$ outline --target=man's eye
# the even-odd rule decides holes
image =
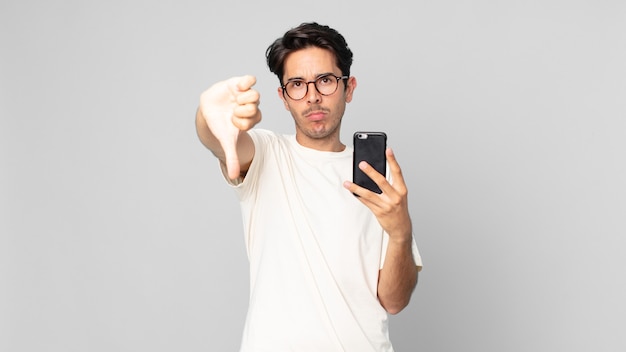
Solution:
[[[326,76],[325,76],[318,78],[317,83],[317,85],[325,87],[330,87],[334,86],[337,82],[337,81],[333,75],[328,75]]]

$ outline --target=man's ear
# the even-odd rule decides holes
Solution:
[[[286,109],[286,110],[290,111],[288,103],[286,97],[284,96],[284,92],[282,88],[283,87],[278,87],[277,92],[279,97],[283,102]]]
[[[345,99],[346,103],[352,102],[351,101],[353,97],[353,93],[357,86],[357,82],[355,77],[351,75],[346,82],[345,95]]]

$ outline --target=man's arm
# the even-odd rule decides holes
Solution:
[[[386,311],[392,314],[397,314],[409,304],[410,298],[418,280],[418,269],[415,263],[412,252],[412,239],[405,241],[389,241],[387,251],[383,268],[379,271],[378,292],[379,301]]]
[[[388,182],[386,178],[365,162],[361,162],[359,166],[363,172],[375,181],[382,191],[381,195],[377,194],[348,181],[344,183],[345,188],[359,196],[359,200],[372,211],[383,228],[389,236],[388,246],[383,267],[379,272],[378,295],[381,304],[389,314],[397,314],[408,305],[412,293],[417,283],[418,271],[412,252],[412,225],[408,210],[407,189],[398,163],[391,149],[387,149],[386,154],[393,181],[393,185]]]
[[[219,141],[211,131],[207,124],[206,120],[203,115],[199,107],[196,114],[196,128],[197,134],[202,144],[206,147],[226,166],[226,155]],[[245,175],[252,161],[254,154],[254,145],[250,136],[244,131],[239,131],[236,142],[236,148],[239,166],[239,175]],[[232,176],[229,168],[229,177],[232,179],[237,178]]]
[[[215,84],[202,94],[196,116],[196,128],[198,136],[202,143],[227,167],[229,178],[235,179],[246,172],[254,155],[254,145],[251,138],[246,132],[261,120],[261,113],[258,107],[260,98],[258,92],[251,87],[257,82],[253,76],[235,77]]]

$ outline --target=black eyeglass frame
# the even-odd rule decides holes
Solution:
[[[339,86],[338,82],[341,80],[348,80],[350,76],[343,76],[339,77],[331,73],[327,73],[329,74],[324,74],[311,81],[306,81],[298,79],[289,81],[281,86],[284,94],[288,96],[291,100],[298,101],[304,99],[308,94],[309,84],[313,83],[315,88],[318,93],[324,96],[328,96],[334,94],[337,90]],[[290,83],[295,81],[300,81],[306,85],[305,94],[301,98],[297,99],[291,97],[287,91],[286,86]],[[330,77],[334,77],[337,82],[335,89],[332,93],[325,94],[320,91],[317,86],[317,82],[322,79]]]

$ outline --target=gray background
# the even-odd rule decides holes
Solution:
[[[234,194],[221,180],[214,158],[199,144],[194,131],[194,115],[200,93],[212,83],[235,75],[256,74],[265,117],[260,126],[283,132],[293,132],[292,120],[276,96],[277,79],[265,68],[264,50],[275,38],[302,21],[316,20],[341,30],[356,55],[353,70],[359,84],[344,120],[344,142],[357,129],[385,129],[408,181],[415,234],[426,265],[409,308],[391,319],[392,337],[399,351],[626,351],[626,283],[624,249],[626,230],[626,3],[622,1],[332,1],[301,2],[255,1],[1,1],[0,15],[0,351],[236,351],[247,305],[247,266],[238,207]]]

